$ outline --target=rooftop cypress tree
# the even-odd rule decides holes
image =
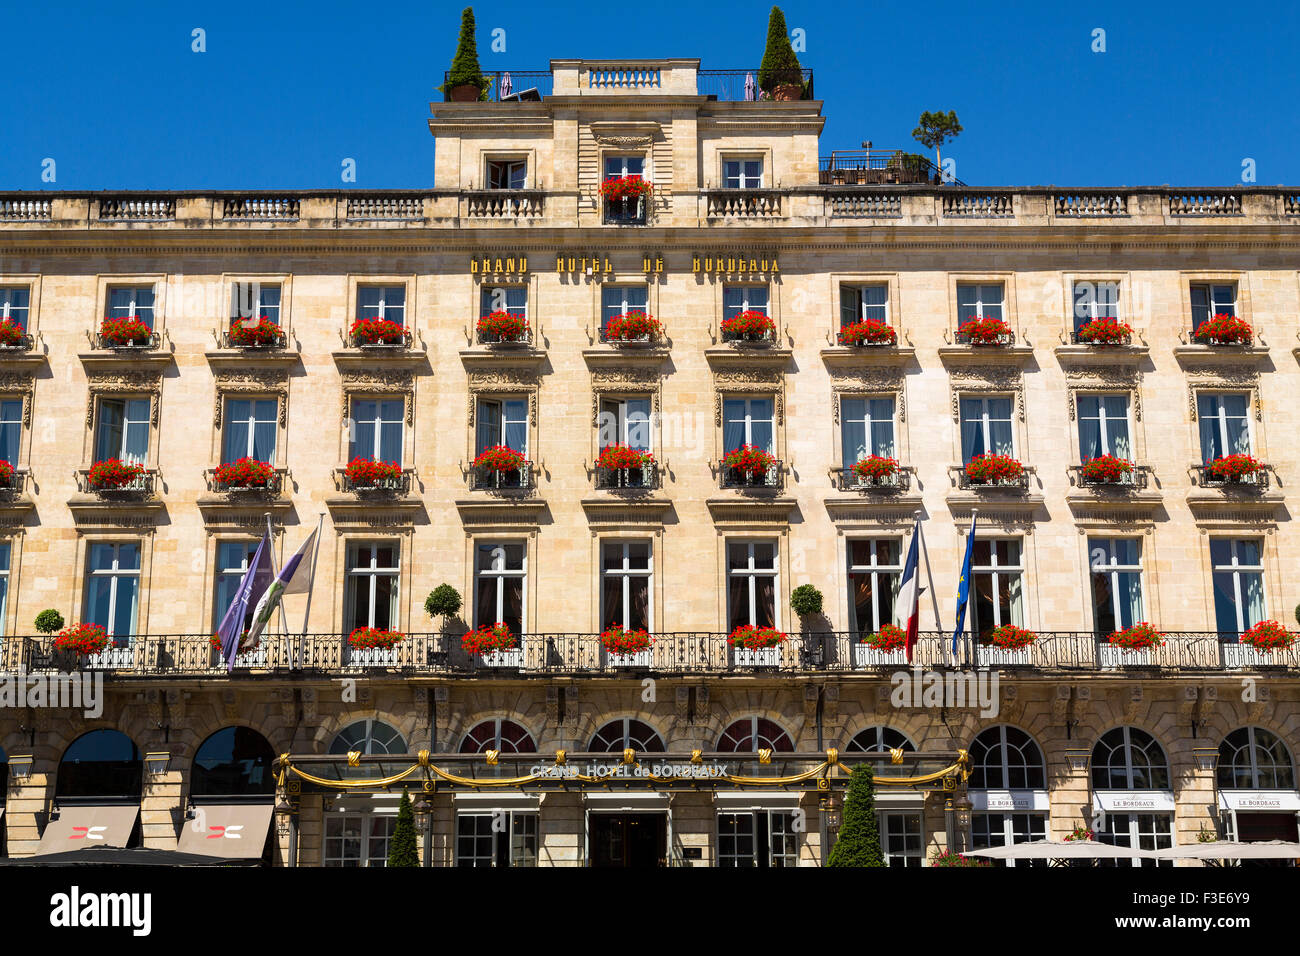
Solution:
[[[413,811],[408,792],[404,788],[399,806],[393,834],[390,840],[387,864],[389,868],[400,867],[420,867]]]
[[[779,7],[774,6],[770,12],[767,40],[764,55],[759,69],[758,82],[760,89],[770,94],[776,87],[789,84],[802,85],[802,69],[790,42],[784,14]]]
[[[479,87],[481,92],[486,88],[477,55],[475,34],[476,26],[472,7],[466,7],[462,13],[462,19],[457,48],[451,65],[447,82],[444,90],[448,91],[458,86],[471,85]]]
[[[838,836],[826,864],[830,867],[882,867],[886,865],[882,854],[874,802],[874,774],[870,764],[862,763],[854,769],[849,783]]]

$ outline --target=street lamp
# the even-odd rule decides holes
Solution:
[[[413,806],[416,830],[422,836],[422,865],[428,868],[431,849],[432,826],[431,828],[433,806],[425,795],[421,795]]]

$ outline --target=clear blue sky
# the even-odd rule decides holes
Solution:
[[[784,3],[788,26],[806,31],[802,65],[812,68],[827,120],[821,152],[861,143],[915,148],[909,134],[923,109],[955,109],[966,130],[950,149],[960,178],[972,185],[1228,185],[1240,183],[1243,158],[1255,159],[1259,184],[1300,184],[1300,68],[1296,60],[1300,4],[1191,2],[987,3],[801,2]],[[461,3],[357,2],[61,3],[10,4],[3,17],[4,64],[0,90],[0,189],[339,187],[342,158],[357,160],[357,188],[434,186],[428,107],[454,52]],[[762,54],[770,2],[528,3],[476,3],[480,59],[484,69],[545,69],[550,57],[698,56],[706,69],[756,68]],[[490,30],[505,28],[507,52],[490,51]],[[191,52],[193,28],[205,29],[207,53]],[[41,163],[55,159],[57,182],[41,183]],[[1105,29],[1106,53],[1091,51],[1096,28]]]

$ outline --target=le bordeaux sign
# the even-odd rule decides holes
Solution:
[[[692,254],[690,272],[694,274],[715,275],[773,275],[779,273],[779,263],[774,253],[742,250],[732,253]],[[611,275],[615,273],[613,254],[594,251],[579,253],[555,253],[555,273],[563,275]],[[528,274],[528,256],[523,254],[507,255],[480,255],[472,257],[469,263],[471,275],[482,276],[502,275],[523,277]],[[642,253],[639,270],[644,274],[661,274],[668,271],[664,255],[657,253]]]

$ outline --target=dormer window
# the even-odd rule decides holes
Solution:
[[[755,158],[745,159],[726,160],[723,164],[723,187],[730,189],[756,189],[763,188],[763,160]]]
[[[509,189],[518,190],[526,188],[527,166],[525,160],[488,160],[487,165],[487,173],[486,180],[488,189]]]

